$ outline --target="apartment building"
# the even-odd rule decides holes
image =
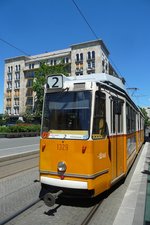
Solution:
[[[5,60],[4,85],[4,113],[7,113],[11,116],[18,116],[22,114],[27,110],[32,113],[34,105],[35,99],[35,94],[32,89],[34,76],[35,72],[40,66],[41,62],[47,63],[47,65],[52,66],[62,63],[69,63],[71,69],[67,72],[71,76],[79,76],[87,74],[96,73],[100,73],[102,72],[111,74],[114,76],[118,76],[116,72],[113,68],[109,61],[109,52],[107,48],[102,40],[96,40],[83,43],[75,44],[66,49],[36,55],[30,56],[22,56],[11,58]]]

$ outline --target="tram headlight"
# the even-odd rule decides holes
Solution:
[[[66,162],[58,162],[57,168],[59,172],[65,172],[67,167],[65,163]]]

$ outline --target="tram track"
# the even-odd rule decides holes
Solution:
[[[97,211],[101,205],[103,201],[100,201],[99,203],[92,207],[91,211],[89,212],[87,216],[82,222],[80,225],[88,225],[89,223],[89,221],[90,223],[92,219]]]
[[[63,221],[64,218],[61,219],[61,213],[57,211],[61,209],[61,210],[66,211],[64,214],[67,213],[67,209],[70,211],[70,210],[72,206],[67,206],[67,207],[64,205],[59,204],[57,205],[56,203],[56,207],[51,209],[51,207],[47,212],[42,208],[46,207],[45,206],[44,202],[40,199],[35,199],[37,200],[34,200],[29,204],[23,208],[19,210],[13,214],[1,221],[0,220],[0,225],[9,224],[16,224],[20,223],[23,219],[25,215],[30,215],[30,212],[29,213],[28,210],[30,211],[31,210],[31,214],[32,216],[32,211],[34,211],[39,208],[42,207],[41,209],[43,209],[44,213],[45,217],[47,216],[51,218],[55,215],[57,214],[57,216],[55,216],[55,220],[53,217],[53,221],[47,223],[49,224],[53,224],[54,222],[54,221],[59,224],[63,224],[60,222]],[[83,214],[82,218],[81,218],[75,222],[73,219],[71,222],[69,217],[68,220],[65,220],[67,224],[71,224],[88,225],[91,221],[95,214],[99,208],[102,202],[102,201],[95,205],[90,207],[88,211],[88,206],[86,209],[86,213],[84,207],[81,207],[80,210]],[[78,218],[78,206],[76,206],[76,208],[72,214],[72,218]],[[60,221],[58,221],[58,213],[60,216]],[[41,201],[41,205],[40,203]],[[23,215],[24,213],[24,216]]]
[[[0,179],[5,178],[9,176],[14,175],[21,172],[34,168],[38,166],[39,158],[39,153],[37,152],[32,154],[27,155],[23,155],[21,158],[20,156],[15,158],[11,157],[13,158],[4,159],[4,161],[1,160],[0,163]]]
[[[23,213],[34,205],[41,201],[42,200],[38,198],[36,199],[29,204],[23,208],[14,213],[8,217],[4,219],[1,221],[0,220],[0,225],[3,225],[9,222],[18,216]]]
[[[0,225],[5,224],[10,221],[17,217],[31,207],[40,201],[39,196],[40,188],[40,184],[36,182],[35,182],[38,178],[38,168],[36,167],[37,168],[28,169],[26,168],[23,172],[19,172],[12,175],[13,176],[8,176],[2,179],[0,179],[0,191],[1,189],[0,198]]]

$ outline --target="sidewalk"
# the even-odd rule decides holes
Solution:
[[[150,167],[150,143],[146,142],[144,147],[133,175],[125,195],[123,199],[122,203],[114,221],[113,225],[146,225],[150,224],[150,195],[148,197],[148,193],[150,194],[150,184],[148,183],[150,180],[150,174],[148,177],[149,172],[148,170]]]

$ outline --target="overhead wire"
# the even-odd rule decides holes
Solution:
[[[15,46],[9,42],[1,38],[0,37],[0,41],[1,41],[13,48],[19,51],[25,55],[28,56],[30,56],[28,53]]]
[[[97,39],[99,39],[95,32],[89,23],[81,10],[77,4],[74,0],[72,0],[73,3],[76,7],[81,16],[84,20],[88,26],[95,37]]]
[[[77,9],[83,19],[86,23],[93,34],[96,39],[99,40],[99,38],[94,30],[84,15],[84,14],[80,8],[75,1],[76,0],[72,0],[73,3]],[[122,78],[122,76],[119,70],[111,58],[109,57],[110,60],[113,65],[117,71],[120,75]]]

